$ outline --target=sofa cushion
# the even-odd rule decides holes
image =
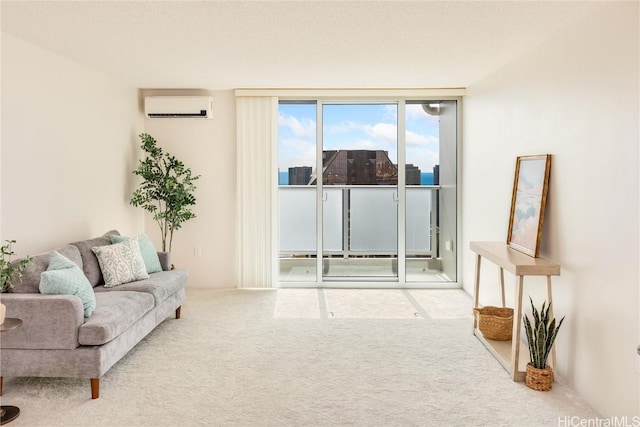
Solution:
[[[96,247],[92,248],[98,259],[105,283],[104,287],[113,287],[124,283],[149,278],[140,250],[139,244],[137,238],[126,240],[122,242],[106,246]]]
[[[188,270],[175,269],[173,270],[160,272],[150,274],[148,279],[132,282],[118,286],[115,288],[108,288],[103,286],[99,286],[93,289],[98,294],[113,291],[129,291],[144,292],[153,295],[157,306],[176,292],[185,287],[188,279]]]
[[[83,270],[89,281],[93,287],[104,284],[104,281],[97,258],[92,249],[94,247],[102,246],[111,244],[111,235],[119,235],[120,233],[116,230],[110,230],[102,236],[82,241],[71,243],[79,249],[82,260],[82,264]]]
[[[141,234],[136,237],[140,246],[140,250],[146,269],[147,273],[152,273],[162,271],[162,269],[157,252],[150,238],[145,234]],[[131,238],[126,236],[112,235],[111,238],[112,243],[119,243]]]
[[[91,285],[79,266],[56,251],[54,251],[47,270],[41,274],[41,278],[39,288],[41,293],[45,294],[66,295],[74,295],[80,298],[83,304],[84,314],[85,317],[90,317],[96,306],[95,294]]]
[[[142,292],[134,292],[119,291],[115,292],[108,292],[96,293],[97,306],[92,316],[84,321],[86,322],[79,329],[78,341],[80,345],[102,345],[116,338],[134,324],[154,307],[154,299],[150,294]]]
[[[16,278],[13,282],[14,288],[8,292],[21,293],[39,293],[39,286],[41,273],[47,270],[53,251],[48,253],[33,256],[33,261],[27,265],[23,272],[22,278]],[[68,245],[58,249],[56,251],[82,268],[83,262],[81,255],[77,247],[72,245]]]

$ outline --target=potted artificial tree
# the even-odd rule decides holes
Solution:
[[[531,361],[527,364],[525,378],[525,382],[527,386],[535,390],[546,391],[550,390],[553,382],[553,372],[552,368],[548,366],[547,361],[558,332],[564,320],[564,316],[556,326],[556,320],[549,318],[551,303],[547,306],[545,301],[543,304],[540,311],[537,310],[530,296],[533,317],[534,321],[533,326],[526,314],[523,317]]]
[[[194,192],[196,188],[193,182],[201,177],[200,175],[194,176],[189,168],[185,167],[184,163],[168,153],[164,153],[153,137],[145,133],[140,134],[142,150],[146,153],[146,157],[139,161],[138,168],[132,173],[142,178],[139,188],[135,190],[130,200],[130,204],[137,207],[141,207],[152,214],[159,227],[161,234],[163,252],[171,252],[174,231],[180,228],[185,221],[197,217],[191,208],[196,202]]]
[[[5,245],[0,246],[0,292],[8,292],[9,289],[13,288],[13,279],[21,277],[23,272],[26,267],[33,259],[29,256],[17,262],[12,262],[11,257],[15,254],[11,246],[17,242],[14,240],[5,240]],[[4,323],[6,312],[6,307],[0,301],[0,324]]]

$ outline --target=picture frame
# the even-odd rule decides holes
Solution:
[[[551,154],[544,155],[522,156],[517,157],[512,197],[507,243],[509,247],[533,257],[539,257],[541,236],[549,184],[551,161]]]

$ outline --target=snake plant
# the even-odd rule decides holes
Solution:
[[[547,360],[558,332],[564,320],[564,316],[556,326],[556,318],[549,319],[549,312],[551,307],[551,303],[547,306],[545,301],[539,312],[530,297],[533,318],[534,322],[533,327],[526,313],[523,317],[530,355],[531,364],[538,369],[544,369],[547,365]]]

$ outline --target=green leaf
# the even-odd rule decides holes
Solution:
[[[530,299],[532,309],[532,313],[534,320],[534,325],[537,329],[537,327],[540,321],[540,316],[539,318],[538,312],[532,301],[531,296]]]
[[[530,361],[533,362],[534,358],[532,347],[531,343],[533,342],[533,334],[531,324],[527,316],[525,314],[523,317],[527,339],[528,344],[529,343],[528,347],[529,351]]]
[[[0,291],[4,292],[8,289],[13,288],[13,280],[21,278],[24,270],[28,264],[32,262],[32,258],[30,256],[26,256],[25,258],[15,262],[11,262],[11,257],[15,254],[11,246],[17,241],[15,240],[5,240],[6,244],[0,247]]]

